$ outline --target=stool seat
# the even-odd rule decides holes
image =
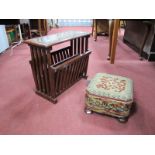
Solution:
[[[93,79],[90,82],[86,90],[86,103],[87,109],[97,112],[106,114],[120,118],[126,118],[129,116],[130,110],[133,100],[133,81],[130,79],[125,77],[114,75],[103,73],[97,73]]]

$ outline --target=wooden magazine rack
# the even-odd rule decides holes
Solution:
[[[30,47],[31,54],[31,58],[30,62],[35,83],[36,89],[36,93],[55,103],[57,102],[57,98],[56,97],[79,80],[82,78],[87,78],[87,70],[90,51],[88,49],[88,38],[90,37],[90,33],[75,31],[65,31],[67,32],[58,33],[53,35],[42,37],[30,39],[26,41],[25,41]],[[70,41],[70,46],[54,51],[52,51],[52,46],[66,41]]]

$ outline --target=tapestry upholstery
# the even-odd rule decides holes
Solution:
[[[96,112],[103,113],[113,116],[120,117],[126,117],[129,115],[131,106],[133,101],[133,81],[130,79],[125,77],[114,75],[103,73],[97,73],[93,79],[90,82],[86,90],[86,104],[89,109]]]

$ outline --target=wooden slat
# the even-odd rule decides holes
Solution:
[[[76,81],[77,81],[79,76],[78,77],[79,72],[80,60],[77,60],[76,65],[75,80]]]
[[[61,53],[63,57],[63,61],[65,58],[65,53],[64,55],[63,50]]]
[[[39,86],[38,79],[37,75],[38,73],[36,65],[37,63],[36,64],[36,59],[34,53],[35,50],[33,46],[31,46],[31,48],[32,54],[31,52],[32,56],[31,54],[32,61],[34,65],[35,74],[36,80],[38,84],[38,89],[39,91]]]
[[[70,78],[71,72],[72,64],[69,64],[68,67],[67,73],[68,71],[67,75],[68,75],[66,83],[66,87],[67,89],[70,84]]]
[[[50,97],[54,99],[56,97],[55,84],[55,70],[53,70],[49,67],[52,65],[51,57],[51,53],[49,52],[53,49],[51,48],[53,47],[49,48],[46,49],[47,53],[47,64],[49,68],[48,69],[49,81],[50,85],[49,83],[50,87]]]
[[[52,47],[50,48],[45,48],[46,53],[47,57],[47,62],[48,66],[54,65],[53,64],[51,59],[51,55]]]
[[[75,72],[76,62],[74,62],[70,64],[71,67],[70,72],[71,72],[69,80],[70,82],[70,84],[72,84],[74,80]]]
[[[86,62],[85,61],[85,57],[83,57],[82,66],[81,70],[82,76],[83,76],[85,64]]]
[[[60,76],[61,74],[59,69],[56,73],[55,84],[56,84],[55,88],[56,92],[57,95],[59,92],[59,86],[60,82],[59,84],[60,78]]]
[[[69,73],[69,66],[66,66],[65,71],[66,71],[65,75],[65,79],[64,88],[66,89],[68,87],[68,83]]]
[[[70,56],[69,49],[66,49],[67,55],[69,59]]]
[[[34,51],[35,63],[36,68],[37,72],[37,77],[38,81],[39,91],[42,91],[41,78],[39,66],[39,62],[38,58],[39,60],[37,53],[37,48],[35,47],[33,47]]]
[[[74,64],[73,72],[72,83],[74,83],[76,79],[77,68],[78,62],[79,61],[75,61]]]
[[[66,52],[65,54],[65,49],[63,49],[64,60],[65,59],[67,58]]]
[[[42,62],[42,57],[40,52],[40,48],[38,48],[37,47],[36,52],[38,59],[38,64],[40,76],[41,84],[41,91],[44,92],[45,92],[45,86],[43,73]]]
[[[69,49],[65,49],[67,57],[68,59],[70,56],[68,50]]]
[[[56,63],[60,62],[59,61],[57,53],[55,53]]]
[[[85,37],[85,51],[88,51],[88,37]]]
[[[31,63],[32,71],[35,83],[37,91],[39,88],[38,80],[37,77],[37,72],[35,62],[35,60],[33,48],[34,47],[30,46],[31,55],[31,59],[33,59],[29,62]]]
[[[80,54],[80,50],[79,52],[80,48],[80,38],[77,38],[76,41],[76,54]]]
[[[58,52],[59,61],[60,63],[63,59],[61,55],[61,52]]]
[[[59,63],[61,60],[59,55],[59,51],[56,55],[57,55],[57,59]]]
[[[83,58],[84,62],[83,60],[82,72],[84,73],[85,72],[86,62],[87,64],[86,57]]]
[[[70,50],[72,56],[74,53],[74,42],[73,44],[74,40],[71,40],[70,43],[71,49]]]
[[[55,63],[56,65],[57,61],[56,54],[54,52],[53,57]]]
[[[74,55],[76,55],[77,49],[77,42],[76,44],[77,39],[74,39]]]
[[[48,72],[47,64],[47,60],[46,56],[47,58],[46,52],[43,48],[41,51],[42,52],[43,64],[43,71],[45,79],[46,91],[49,96],[50,94],[50,89],[49,85]]]
[[[52,53],[51,55],[51,60],[52,64],[55,64],[54,59]]]
[[[67,52],[64,48],[64,53],[66,58],[68,58]]]
[[[68,74],[67,72],[68,75],[66,83],[67,88],[68,87],[70,83],[71,76],[71,72],[72,64],[68,64],[68,71],[67,69]]]
[[[76,71],[77,69],[75,76],[76,80],[78,80],[80,76],[79,77],[80,73],[80,67],[81,61],[79,59],[77,62],[77,67]]]
[[[84,61],[83,56],[80,60],[80,64],[79,71],[80,71],[79,76],[83,76],[80,74],[82,74],[82,70]]]
[[[59,89],[62,90],[66,89],[64,87],[65,85],[64,84],[66,73],[64,72],[66,72],[65,68],[63,68],[59,70],[61,70],[61,79],[60,77],[61,82],[60,85],[61,85]]]
[[[86,77],[87,75],[86,76],[87,73],[88,63],[89,57],[86,57],[86,62],[84,70],[85,74]]]
[[[40,61],[40,71],[41,75],[42,87],[42,91],[45,93],[47,93],[45,81],[44,68],[44,64],[43,66],[44,61],[43,60],[42,49],[40,48],[38,48],[38,53]]]
[[[86,75],[87,73],[88,64],[89,56],[84,59],[86,59],[85,70],[84,68],[85,76],[88,76]]]
[[[72,62],[70,65],[69,63],[68,72],[68,78],[67,81],[68,79],[67,84],[67,88],[71,83],[72,71],[73,66]]]
[[[61,57],[61,61],[65,60],[64,59],[63,53],[61,51],[60,53]]]
[[[76,80],[77,76],[76,77],[78,70],[78,60],[74,62],[75,66],[73,72],[74,73],[73,76],[74,74],[72,81],[73,79],[72,83],[74,83],[77,79]]]
[[[60,68],[59,72],[59,76],[58,87],[58,92],[60,95],[61,91],[61,82],[62,74],[62,70]]]
[[[87,50],[86,49],[86,37],[84,37],[84,52],[85,54]]]
[[[85,49],[84,48],[84,37],[82,37],[81,40],[81,53],[83,54]]]
[[[68,46],[64,48],[58,50],[52,51],[51,55],[61,53],[63,53],[64,50],[68,50],[69,49],[70,51],[71,47],[72,46]]]
[[[59,88],[59,92],[61,93],[63,89],[62,85],[63,87],[63,69],[60,70],[60,75]]]
[[[66,83],[67,71],[67,67],[64,67],[63,70],[64,71],[63,74],[63,86],[62,84],[63,91],[66,87]]]
[[[73,56],[75,52],[75,48],[74,45],[75,47],[74,41],[75,43],[75,39],[73,40],[72,41],[73,45],[72,46],[72,52]]]
[[[54,56],[55,55],[51,55],[51,60],[53,63],[51,64],[56,64]]]
[[[70,48],[68,48],[67,51],[69,57],[71,57]]]
[[[78,38],[77,41],[78,48],[77,49],[78,54],[80,54],[80,52],[81,40],[82,39]]]

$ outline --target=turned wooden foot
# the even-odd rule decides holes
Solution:
[[[92,114],[92,111],[90,109],[86,108],[85,109],[85,113],[88,114]]]
[[[55,104],[57,103],[57,99],[51,99],[52,103]]]
[[[118,118],[118,121],[122,123],[124,123],[128,121],[128,118],[124,117],[126,118]]]
[[[84,79],[87,79],[89,77],[85,74],[87,73],[83,73],[82,75]]]
[[[110,57],[108,55],[107,60],[110,60]]]

